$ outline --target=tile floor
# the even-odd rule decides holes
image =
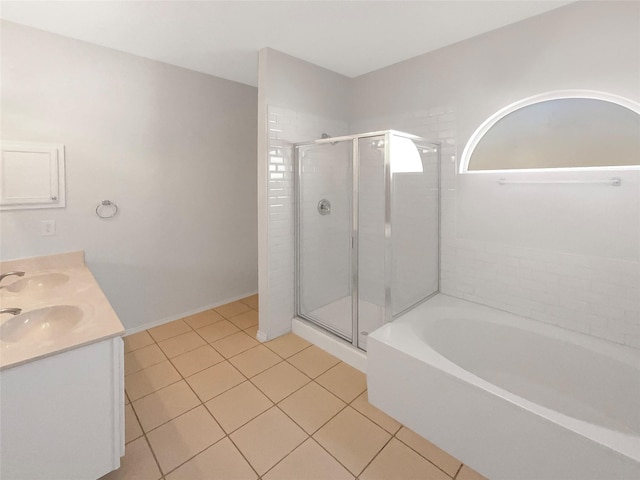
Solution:
[[[104,476],[102,480],[130,479],[145,480],[233,480],[237,479],[292,480],[318,479],[405,480],[411,479],[456,480],[479,480],[483,477],[368,403],[365,375],[297,336],[289,334],[261,345],[255,338],[258,321],[258,296],[253,296],[139,333],[125,337],[126,451],[120,469]]]

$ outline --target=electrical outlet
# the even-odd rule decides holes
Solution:
[[[41,220],[40,235],[43,236],[51,236],[56,234],[56,225],[55,220],[43,220],[42,222]]]

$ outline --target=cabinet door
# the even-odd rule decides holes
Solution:
[[[3,141],[2,146],[2,153],[0,157],[0,209],[5,210],[65,207],[64,145],[56,145]]]
[[[96,479],[119,467],[123,448],[123,354],[122,341],[119,337],[101,341],[0,371],[0,389],[2,435],[0,435],[0,478],[28,480],[75,479]]]

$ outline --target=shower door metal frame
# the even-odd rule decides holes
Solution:
[[[294,195],[296,206],[294,210],[295,254],[295,272],[294,276],[295,294],[295,311],[297,316],[313,323],[341,338],[358,348],[359,332],[359,281],[358,277],[359,257],[359,185],[360,175],[359,140],[374,137],[384,137],[383,167],[384,171],[384,236],[385,240],[384,253],[384,278],[385,306],[383,324],[394,320],[391,288],[393,271],[392,246],[392,228],[391,224],[393,185],[391,173],[390,142],[391,136],[398,136],[430,144],[437,149],[438,177],[438,237],[440,236],[440,205],[441,201],[440,182],[440,143],[418,136],[394,130],[388,130],[359,134],[325,138],[293,144],[294,165]],[[300,187],[301,183],[301,159],[299,153],[300,147],[340,142],[352,141],[351,165],[352,169],[351,228],[351,283],[352,319],[352,338],[348,339],[342,333],[318,320],[301,313],[300,291],[301,209]],[[438,275],[436,291],[398,314],[398,316],[411,310],[439,292],[440,252],[440,237],[437,243]]]
[[[296,316],[309,321],[357,347],[357,336],[354,335],[357,328],[357,307],[353,309],[353,295],[357,295],[357,274],[357,253],[354,255],[354,249],[357,249],[357,242],[353,237],[353,202],[354,196],[352,191],[351,205],[352,211],[350,223],[352,233],[350,241],[351,263],[351,276],[352,316],[351,320],[352,326],[352,338],[350,339],[341,332],[317,319],[305,314],[301,313],[301,304],[300,295],[301,285],[300,281],[301,261],[300,255],[301,249],[301,225],[302,207],[300,187],[302,180],[302,173],[300,151],[300,147],[315,145],[322,143],[331,143],[339,141],[344,141],[350,139],[337,140],[332,138],[332,142],[311,141],[298,143],[293,144],[294,194],[296,208],[294,209],[295,261],[294,286],[295,290],[294,301],[295,312]],[[352,176],[357,173],[354,159],[357,152],[352,143],[352,157],[351,161],[352,165]],[[352,179],[352,189],[353,187],[353,177]]]

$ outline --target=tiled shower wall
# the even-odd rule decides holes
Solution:
[[[269,301],[267,318],[272,319],[273,330],[269,333],[271,339],[290,330],[291,320],[295,314],[295,284],[294,271],[295,267],[294,218],[295,198],[293,172],[293,144],[320,138],[322,133],[327,133],[333,137],[348,133],[348,126],[346,122],[269,105],[268,110],[268,163],[268,212]],[[318,255],[322,255],[322,261],[336,257],[327,252],[318,251]],[[323,297],[326,292],[318,292]]]
[[[391,128],[415,134],[441,142],[441,292],[555,325],[636,348],[640,348],[640,262],[593,255],[583,255],[458,237],[456,228],[457,216],[457,155],[461,153],[465,145],[457,145],[454,108],[437,107],[431,109],[351,123],[351,131],[368,131]],[[631,183],[637,187],[637,175],[631,175]]]

